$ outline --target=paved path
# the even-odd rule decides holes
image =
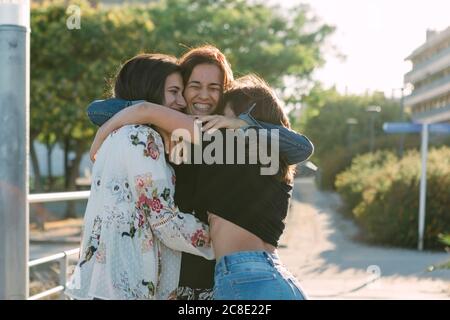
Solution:
[[[450,254],[435,252],[419,252],[415,250],[396,249],[372,246],[356,242],[352,238],[358,233],[354,223],[335,212],[340,202],[339,197],[334,193],[318,191],[311,179],[297,179],[291,211],[287,219],[287,229],[281,241],[286,247],[279,250],[282,260],[298,278],[311,299],[450,299],[450,270],[426,271],[429,266],[442,263],[450,259]]]
[[[31,228],[30,233],[30,243],[29,252],[30,260],[36,259],[51,255],[79,247],[81,230],[83,219],[80,218],[76,219],[70,219],[58,221],[47,222],[45,225],[45,231],[41,231],[35,228]]]
[[[357,229],[351,221],[343,218],[336,210],[340,203],[339,197],[334,193],[321,192],[317,190],[311,179],[300,179],[296,181],[291,211],[287,218],[287,227],[280,244],[288,246],[279,250],[282,260],[299,279],[310,298],[315,299],[450,299],[450,270],[439,270],[427,273],[428,266],[439,264],[450,259],[450,255],[446,253],[426,252],[370,246],[354,241]],[[61,242],[51,243],[33,242],[30,247],[30,258],[33,259],[77,247],[79,242],[73,241],[68,243]],[[50,224],[47,232],[57,239],[63,237],[66,241],[68,235],[76,239],[81,220],[70,223],[65,222],[64,228],[60,228],[56,225]],[[43,236],[37,233],[32,235],[33,240]],[[375,281],[378,274],[382,277]]]

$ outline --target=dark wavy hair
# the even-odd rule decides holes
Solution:
[[[228,104],[236,116],[248,111],[253,106],[251,114],[256,120],[283,126],[290,129],[290,122],[281,105],[281,104],[274,91],[264,80],[255,75],[247,75],[234,81],[228,91],[225,92],[223,99],[223,107]],[[289,165],[284,157],[280,155],[280,168],[278,176],[281,180],[290,184],[293,180],[295,172],[295,165]]]
[[[172,56],[161,54],[144,54],[135,55],[136,56],[126,61],[121,67],[115,78],[113,88],[113,95],[115,97],[127,100],[145,100],[153,103],[164,104],[164,91],[165,81],[168,76],[176,72],[181,72],[181,69],[177,62],[176,58]]]

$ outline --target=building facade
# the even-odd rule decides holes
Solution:
[[[405,107],[412,115],[413,120],[416,122],[425,123],[450,122],[450,26],[448,28],[440,32],[427,30],[426,42],[412,52],[405,60],[411,61],[413,66],[411,71],[404,75],[404,81],[405,85],[412,85],[414,89],[409,96],[405,97],[404,102]]]

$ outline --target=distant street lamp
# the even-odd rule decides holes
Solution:
[[[353,129],[354,126],[358,124],[358,120],[354,118],[347,118],[346,123],[348,126],[347,141],[347,145],[350,149],[352,143]]]
[[[381,111],[381,107],[372,105],[373,106],[368,106],[366,109],[366,111],[370,113],[370,146],[369,148],[371,153],[373,152],[374,146],[374,125],[375,115]]]

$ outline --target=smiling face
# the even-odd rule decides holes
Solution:
[[[182,112],[186,109],[186,103],[184,98],[182,94],[184,87],[182,78],[180,72],[176,72],[171,74],[167,77],[165,81],[164,92],[164,105],[172,109]]]
[[[219,67],[213,64],[200,64],[195,66],[186,84],[186,87],[184,93],[184,97],[187,103],[187,113],[194,115],[210,115],[216,110],[223,92],[223,76]]]

